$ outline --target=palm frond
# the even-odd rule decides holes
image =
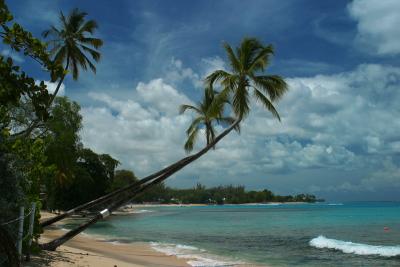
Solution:
[[[60,63],[64,62],[63,61],[66,57],[67,50],[65,46],[61,46],[63,47],[55,47],[54,49],[58,48],[56,49],[58,50],[51,50],[50,53],[55,55],[54,57],[54,61]]]
[[[233,100],[232,107],[234,111],[236,116],[243,119],[244,118],[248,115],[250,109],[249,106],[249,100],[247,88],[243,86],[238,86],[233,97]]]
[[[207,145],[211,144],[210,143],[214,141],[216,135],[215,130],[212,125],[211,123],[207,125],[206,130],[208,134],[208,140]],[[215,149],[215,146],[213,146],[213,149]]]
[[[269,62],[269,55],[273,54],[274,52],[273,46],[272,45],[268,45],[268,46],[263,47],[256,57],[252,61],[248,70],[249,73],[253,73],[255,71],[264,71],[265,68]]]
[[[187,135],[190,135],[195,129],[199,128],[200,123],[205,120],[203,116],[199,116],[201,117],[198,117],[192,121],[191,125],[189,127],[186,131]]]
[[[251,76],[251,78],[257,88],[257,89],[261,90],[269,95],[271,101],[274,101],[279,99],[285,94],[288,89],[288,85],[287,84],[282,77],[281,77],[277,75],[265,75],[263,76]]]
[[[77,32],[79,34],[84,34],[82,33],[89,32],[91,34],[95,33],[94,32],[98,27],[98,26],[97,22],[93,20],[89,20],[84,23],[83,26],[81,26]]]
[[[60,11],[59,18],[62,23],[64,29],[67,30],[69,28],[67,20],[65,16],[62,11]]]
[[[227,72],[223,70],[217,70],[215,71],[206,77],[206,87],[213,89],[213,84],[223,79],[225,79],[230,76],[230,73]]]
[[[224,89],[222,90],[227,90],[233,92],[235,91],[239,83],[240,77],[241,76],[237,75],[232,74],[230,75],[221,81],[221,83]]]
[[[233,124],[236,120],[235,118],[231,117],[222,117],[218,119],[218,123],[225,127],[228,127]],[[240,133],[240,124],[237,124],[235,128],[233,129],[236,131],[239,133]]]
[[[224,89],[221,93],[214,95],[213,99],[212,100],[207,107],[206,112],[207,116],[211,118],[217,118],[221,117],[224,112],[225,106],[227,104],[229,104],[228,95],[228,94]]]
[[[84,45],[80,45],[80,47],[91,55],[93,59],[97,62],[100,60],[101,56],[101,54],[99,52]]]
[[[199,114],[201,114],[201,112],[197,107],[190,105],[184,104],[180,106],[179,109],[179,114],[183,114],[185,111],[189,109],[189,110],[193,110]]]
[[[54,36],[55,38],[59,38],[61,34],[60,30],[58,30],[55,26],[51,26],[50,29],[43,31],[42,34],[43,37],[46,38],[49,36]]]
[[[81,11],[77,8],[74,8],[67,18],[68,24],[70,31],[74,32],[74,33],[78,32],[81,26],[82,25],[87,14],[86,12]]]
[[[237,48],[237,53],[243,69],[249,69],[251,63],[256,55],[258,54],[259,50],[263,48],[262,44],[255,38],[244,38],[241,43],[241,46]]]
[[[184,145],[184,150],[185,148],[186,153],[190,153],[193,150],[195,142],[196,142],[199,130],[199,129],[197,126],[188,136],[188,138]]]
[[[224,47],[228,56],[229,62],[231,66],[233,71],[236,72],[240,72],[242,68],[240,64],[240,62],[237,58],[232,48],[228,43],[224,43]]]
[[[86,45],[90,45],[94,47],[96,49],[100,48],[103,44],[103,41],[101,39],[95,38],[85,37],[83,37],[79,39],[79,42]]]
[[[275,108],[270,100],[261,92],[255,88],[254,89],[254,94],[257,100],[259,100],[272,114],[275,117],[280,121],[281,120],[279,114]]]

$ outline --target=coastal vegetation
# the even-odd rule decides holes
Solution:
[[[163,184],[161,184],[151,189],[144,194],[133,200],[136,202],[145,202],[167,204],[216,204],[220,205],[225,204],[236,204],[257,203],[280,202],[303,202],[312,203],[324,200],[317,199],[315,195],[308,194],[286,195],[284,196],[275,194],[271,191],[267,189],[256,191],[254,190],[246,191],[245,186],[236,186],[230,185],[207,188],[201,184],[197,184],[195,187],[188,189],[179,189],[168,187]]]

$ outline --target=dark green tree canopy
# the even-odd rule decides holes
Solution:
[[[128,170],[116,170],[115,173],[113,181],[111,187],[111,191],[121,188],[130,184],[138,181],[138,179],[132,171]]]

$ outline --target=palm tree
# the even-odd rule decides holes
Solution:
[[[59,18],[62,26],[59,28],[52,26],[47,30],[42,33],[43,37],[53,37],[48,42],[50,49],[50,54],[54,57],[54,61],[65,65],[65,70],[64,74],[59,81],[55,91],[49,101],[49,106],[50,106],[58,92],[68,70],[72,72],[73,79],[77,80],[79,76],[79,69],[87,70],[88,66],[95,74],[96,70],[96,67],[89,58],[89,54],[94,61],[99,62],[101,55],[98,50],[104,44],[101,39],[90,37],[98,27],[96,21],[92,20],[85,20],[87,13],[74,8],[66,18],[61,11]]]
[[[41,34],[46,38],[50,36],[53,38],[47,42],[50,48],[50,54],[55,62],[61,64],[65,64],[64,73],[62,74],[54,92],[50,97],[46,107],[49,108],[52,104],[64,80],[68,70],[72,72],[73,79],[77,80],[79,76],[79,67],[86,71],[88,67],[95,73],[96,71],[96,67],[89,58],[90,57],[97,62],[100,60],[101,55],[98,50],[103,45],[103,41],[101,39],[90,37],[98,27],[96,21],[92,20],[85,20],[87,13],[74,8],[66,18],[61,11],[59,18],[62,26],[59,28],[52,26]],[[25,129],[12,135],[16,137],[23,135],[28,136],[37,127],[41,120],[36,119]]]
[[[187,153],[191,152],[197,139],[198,134],[203,125],[205,130],[207,146],[213,141],[214,141],[216,134],[214,127],[215,123],[227,124],[231,124],[234,122],[234,118],[230,117],[224,117],[224,104],[227,103],[227,99],[223,95],[218,96],[217,92],[214,91],[209,88],[205,88],[204,93],[203,100],[195,106],[185,104],[180,106],[180,114],[182,114],[187,110],[191,110],[195,112],[197,116],[192,122],[186,132],[188,137],[184,147]],[[240,130],[237,127],[236,130]]]
[[[271,112],[273,116],[280,120],[280,116],[272,103],[281,98],[288,88],[286,82],[279,75],[264,75],[265,69],[269,63],[269,59],[273,52],[273,47],[270,45],[264,46],[256,38],[244,38],[239,47],[234,51],[230,45],[226,43],[224,45],[229,61],[231,72],[223,70],[216,70],[205,79],[211,89],[216,82],[220,82],[222,89],[222,94],[232,95],[232,108],[237,118],[238,123],[246,117],[250,111],[249,102],[250,104],[249,94],[251,90],[255,98],[259,101]]]
[[[161,170],[123,188],[119,189],[99,198],[86,203],[72,209],[45,222],[42,226],[49,225],[81,210],[91,208],[96,205],[103,204],[111,201],[103,211],[98,211],[93,218],[58,238],[48,243],[41,245],[42,249],[50,250],[54,250],[59,246],[83,231],[89,226],[106,217],[112,212],[142,192],[162,182],[175,173],[196,160],[205,154],[234,129],[238,129],[240,123],[246,116],[250,110],[249,103],[249,91],[252,90],[256,98],[261,101],[268,110],[280,121],[280,117],[272,103],[282,97],[287,90],[287,85],[281,77],[276,75],[264,75],[263,72],[268,64],[269,56],[274,53],[271,45],[263,46],[257,39],[251,38],[245,38],[234,54],[233,49],[226,43],[224,46],[227,52],[232,73],[222,70],[217,70],[206,78],[209,90],[213,91],[213,86],[215,82],[220,81],[222,86],[222,91],[211,102],[216,102],[213,106],[211,114],[215,114],[216,110],[220,110],[223,115],[223,106],[227,103],[226,99],[232,95],[233,100],[232,107],[236,117],[224,131],[214,138],[209,138],[207,146],[194,154],[185,157]],[[201,111],[201,104],[197,106],[184,105],[181,110],[191,109],[196,111],[199,115],[199,117],[204,116],[195,110]],[[217,116],[212,118],[218,122]],[[204,103],[211,100],[203,101]]]

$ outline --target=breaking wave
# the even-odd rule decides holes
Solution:
[[[360,255],[377,255],[385,257],[391,257],[400,255],[400,246],[391,246],[375,245],[371,245],[359,243],[354,243],[349,241],[345,241],[327,238],[322,235],[312,239],[309,243],[311,247],[321,248],[335,249],[341,251],[345,253],[350,253]]]
[[[211,266],[233,266],[243,264],[243,262],[239,262],[227,260],[220,257],[216,255],[209,254],[203,249],[192,246],[177,244],[164,243],[154,242],[149,243],[153,249],[157,251],[170,256],[173,255],[179,258],[185,259],[190,266]]]

